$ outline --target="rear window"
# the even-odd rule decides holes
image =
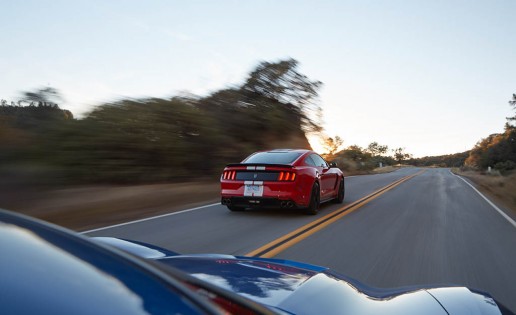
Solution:
[[[259,152],[247,158],[243,163],[246,164],[258,163],[261,164],[289,164],[295,161],[301,154],[297,152]]]

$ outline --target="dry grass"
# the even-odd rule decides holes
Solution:
[[[78,188],[56,189],[41,191],[24,191],[0,196],[0,208],[16,211],[70,228],[78,230],[82,230],[114,224],[180,210],[189,207],[193,207],[219,200],[220,186],[219,182],[195,182],[193,183],[145,185],[125,186],[91,186]]]
[[[513,173],[506,176],[502,176],[497,174],[493,175],[483,174],[472,171],[461,171],[458,169],[452,169],[453,172],[459,175],[466,177],[475,183],[480,190],[491,198],[497,203],[508,209],[512,210],[513,214],[516,214],[516,173]]]
[[[377,168],[373,169],[372,172],[374,174],[380,174],[392,172],[397,170],[401,167],[395,166],[384,166],[386,167]]]

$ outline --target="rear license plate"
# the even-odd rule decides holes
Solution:
[[[256,196],[260,197],[263,196],[263,185],[259,185],[247,184],[245,186],[244,192],[244,196]]]

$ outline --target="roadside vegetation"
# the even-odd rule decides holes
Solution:
[[[371,142],[366,148],[356,145],[351,145],[342,149],[343,141],[339,136],[333,137],[326,137],[324,147],[328,153],[323,155],[326,160],[336,162],[340,168],[344,171],[346,175],[381,173],[389,172],[395,170],[404,164],[412,155],[407,153],[404,148],[398,148],[390,150],[388,146],[380,144],[377,142]]]
[[[373,141],[367,148],[363,148],[357,145],[352,145],[333,154],[329,154],[324,157],[327,159],[337,162],[338,166],[346,172],[346,174],[357,174],[370,173],[382,163],[382,166],[393,165],[397,162],[392,157],[385,155],[389,147],[381,145]]]
[[[499,134],[492,134],[485,138],[480,140],[471,151],[464,163],[463,169],[471,169],[481,171],[489,171],[489,169],[498,171],[500,174],[505,175],[509,174],[516,169],[516,125],[513,124],[516,122],[516,114],[511,117],[507,117],[507,121],[504,128],[504,132]],[[509,102],[510,106],[516,111],[516,94],[513,94],[512,98]]]
[[[453,172],[466,177],[473,181],[478,187],[481,190],[507,209],[512,209],[512,215],[516,218],[516,127],[514,124],[516,121],[516,114],[511,117],[507,117],[507,121],[504,127],[504,132],[499,134],[493,134],[479,141],[469,153],[461,165],[454,165]],[[509,102],[510,106],[516,111],[516,94],[513,94],[512,98]]]
[[[205,97],[190,95],[181,95],[168,98],[122,99],[118,101],[97,106],[83,118],[77,119],[68,111],[57,106],[60,98],[57,90],[49,88],[23,93],[18,101],[9,103],[3,99],[0,108],[0,182],[7,187],[15,185],[77,185],[106,183],[113,184],[132,184],[194,181],[202,179],[217,179],[225,164],[239,161],[254,151],[278,147],[293,147],[310,148],[304,132],[316,132],[322,128],[316,118],[320,108],[317,102],[318,90],[322,83],[318,81],[312,81],[298,71],[298,61],[290,59],[272,63],[262,61],[249,75],[242,85],[217,91]]]

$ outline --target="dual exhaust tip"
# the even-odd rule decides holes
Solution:
[[[282,201],[280,204],[281,208],[292,208],[294,207],[294,203],[291,201]]]
[[[231,199],[229,198],[223,198],[221,201],[222,205],[231,205]]]

